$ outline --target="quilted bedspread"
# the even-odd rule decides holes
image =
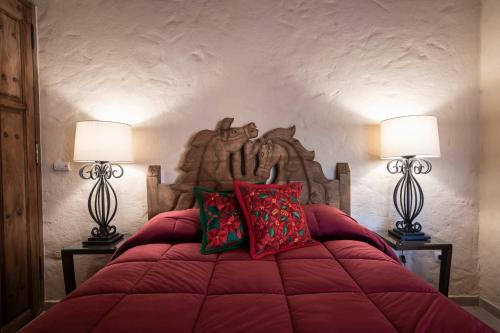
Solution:
[[[53,333],[67,332],[308,332],[494,332],[402,266],[387,245],[377,236],[334,208],[318,205],[305,207],[312,236],[320,241],[315,245],[290,251],[258,260],[250,260],[247,248],[211,255],[200,255],[198,210],[191,210],[160,214],[149,222],[118,250],[108,265],[83,284],[66,298],[26,327],[22,333],[41,332]]]

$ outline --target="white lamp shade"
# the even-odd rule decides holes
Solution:
[[[132,141],[132,127],[128,124],[104,121],[83,121],[76,123],[75,143],[74,152],[74,161],[86,162],[97,161],[124,162],[133,162]]]
[[[405,156],[428,157],[440,157],[440,151],[438,127],[436,116],[405,116],[386,120],[381,122],[381,158],[387,159],[392,158],[399,158]]]

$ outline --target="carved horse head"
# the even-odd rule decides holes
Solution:
[[[234,119],[232,118],[225,118],[217,124],[216,133],[217,134],[214,146],[211,147],[214,151],[217,162],[217,165],[215,169],[215,179],[222,181],[228,181],[232,179],[229,162],[231,153],[239,153],[245,143],[249,141],[249,140],[258,136],[258,131],[255,124],[253,122],[241,127],[230,127]]]
[[[218,123],[217,130],[219,139],[225,151],[230,152],[235,152],[241,149],[244,143],[250,139],[258,136],[258,131],[255,124],[253,122],[241,127],[235,127],[231,128],[231,125],[234,119],[235,118],[225,118]]]
[[[278,166],[278,170],[276,177],[275,182],[280,183],[286,181],[286,167],[285,167],[288,161],[288,155],[285,148],[278,144],[273,143],[270,139],[259,139],[262,143],[259,151],[258,158],[259,162],[258,167],[256,171],[257,176],[263,179],[268,179],[271,175],[271,171],[273,167]]]

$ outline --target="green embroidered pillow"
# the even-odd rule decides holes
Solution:
[[[241,214],[235,193],[231,191],[214,191],[196,187],[194,193],[200,208],[200,217],[202,233],[202,239],[201,254],[209,254],[234,249],[242,246],[246,235],[244,220]]]

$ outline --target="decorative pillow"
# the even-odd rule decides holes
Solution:
[[[200,210],[200,218],[202,230],[202,239],[201,254],[209,254],[237,248],[241,246],[246,235],[245,229],[245,225],[235,194],[231,191],[214,191],[196,187],[194,191]]]
[[[304,211],[299,201],[302,185],[301,183],[258,185],[234,180],[234,189],[247,223],[250,240],[250,253],[253,259],[258,259],[268,255],[278,253],[294,248],[311,245],[316,242],[311,238],[305,217]]]

